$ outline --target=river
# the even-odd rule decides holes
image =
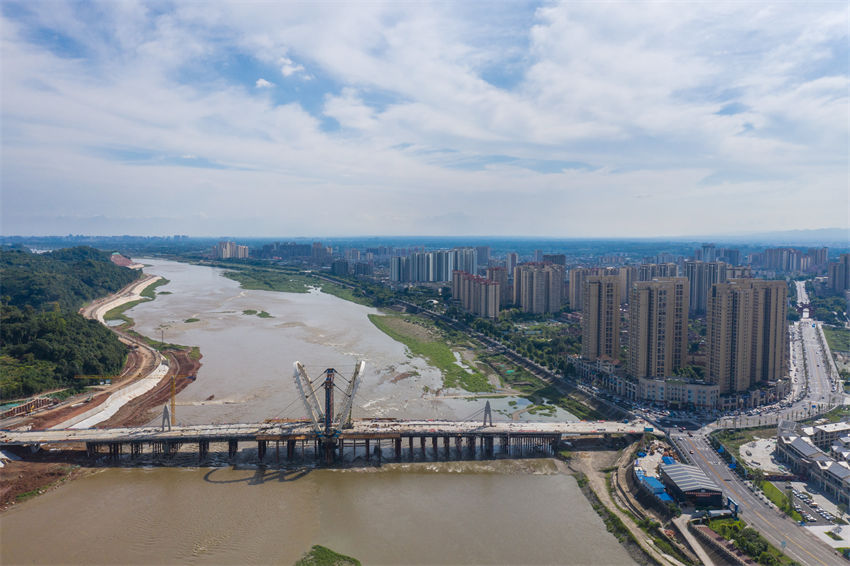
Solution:
[[[559,472],[553,460],[392,464],[368,469],[281,471],[250,466],[205,468],[120,468],[101,471],[20,505],[0,516],[1,563],[72,563],[291,564],[314,544],[321,544],[370,564],[628,564],[633,563],[585,500],[572,477]],[[367,374],[358,395],[354,416],[464,417],[480,408],[480,401],[434,399],[426,391],[440,388],[439,372],[375,328],[365,315],[378,312],[322,293],[290,294],[243,290],[215,269],[158,260],[147,260],[146,272],[162,275],[172,281],[158,291],[170,291],[129,311],[141,333],[158,337],[162,327],[168,342],[200,346],[204,363],[196,381],[178,396],[178,420],[184,423],[257,421],[270,417],[303,417],[291,376],[291,362],[299,358],[314,373],[331,365],[349,374],[356,358],[367,360]],[[268,311],[272,319],[243,314],[247,309]],[[409,372],[415,375],[393,382],[393,377]]]

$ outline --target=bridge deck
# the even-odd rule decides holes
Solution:
[[[24,445],[80,443],[173,442],[217,442],[258,440],[311,439],[317,436],[309,422],[199,425],[177,427],[167,430],[155,427],[29,431],[0,431],[0,445]],[[574,436],[608,434],[614,435],[631,434],[642,434],[648,425],[645,421],[620,422],[573,422],[565,423],[543,422],[525,422],[495,423],[491,426],[484,426],[480,423],[446,421],[358,420],[353,423],[354,427],[339,431],[338,437],[345,440],[352,439],[474,435],[487,436],[510,435],[514,436],[531,435],[551,435],[555,434]]]

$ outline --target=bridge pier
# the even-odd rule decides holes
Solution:
[[[263,440],[258,440],[258,458],[261,463],[265,458],[267,447],[267,441]]]
[[[131,451],[131,457],[135,458],[140,456],[142,452],[142,442],[135,441],[130,443]]]
[[[409,459],[411,460],[415,460],[414,445],[414,440],[413,436],[409,436],[411,437],[408,437]]]
[[[234,461],[238,452],[238,440],[228,440],[228,454],[229,460]]]
[[[396,460],[399,461],[401,460],[402,450],[402,442],[400,437],[394,439],[395,457]]]
[[[381,440],[380,438],[376,440],[376,449],[375,449],[377,456],[378,464],[380,467],[382,460],[382,453]]]
[[[461,436],[457,436],[455,439],[455,446],[457,454],[458,459],[462,459],[463,455],[462,440],[463,440]]]
[[[444,436],[443,439],[445,458],[447,461],[450,457],[450,440],[448,436]]]
[[[365,442],[365,446],[366,460],[369,461],[371,457],[370,446],[370,441],[367,437],[364,442]]]
[[[209,450],[209,440],[200,440],[198,447],[198,453],[199,461],[203,461],[207,458]]]
[[[286,454],[287,460],[291,460],[295,457],[296,440],[286,440]]]
[[[432,448],[435,460],[438,459],[438,439],[435,435],[431,438],[432,442]],[[423,449],[423,459],[425,456],[425,452]]]
[[[280,464],[280,441],[278,440],[276,441],[275,442],[275,458],[276,464]]]

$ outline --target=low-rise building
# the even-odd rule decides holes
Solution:
[[[810,481],[823,490],[824,494],[837,504],[843,503],[850,505],[850,465],[845,461],[837,461],[814,444],[811,436],[799,436],[788,434],[781,434],[777,436],[776,454],[777,459],[786,464],[793,473]]]
[[[670,493],[677,501],[690,503],[697,507],[723,507],[723,496],[721,488],[715,483],[698,467],[679,463],[663,463],[659,466],[660,478]]]

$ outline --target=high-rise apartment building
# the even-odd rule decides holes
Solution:
[[[569,275],[568,300],[570,308],[574,311],[578,311],[583,309],[583,285],[588,276],[619,276],[621,284],[621,302],[626,302],[622,296],[628,289],[627,285],[631,283],[633,277],[635,272],[629,267],[624,267],[619,268],[613,267],[604,267],[574,268],[569,271]]]
[[[244,245],[239,245],[231,241],[221,241],[214,247],[213,252],[214,257],[221,259],[244,259],[249,257],[249,247]]]
[[[508,282],[508,272],[506,268],[498,266],[496,267],[488,267],[486,274],[487,279],[499,283],[500,287],[500,306],[502,306],[510,303],[512,298],[511,288]]]
[[[478,268],[478,254],[476,248],[456,248],[451,251],[454,253],[454,269],[466,272],[472,274],[477,274]],[[452,275],[450,271],[448,275]]]
[[[828,264],[828,288],[837,293],[841,293],[846,290],[850,289],[850,254],[846,253],[840,255],[839,260]]]
[[[671,262],[658,264],[656,263],[641,264],[637,267],[638,275],[637,281],[651,281],[656,278],[677,277],[678,275],[678,264]]]
[[[719,385],[721,394],[744,392],[760,382],[774,381],[786,375],[787,331],[786,312],[787,287],[785,281],[772,281],[749,279],[739,279],[713,285],[708,298],[707,311],[707,338],[709,353],[708,358],[707,379]]]
[[[564,274],[564,267],[557,265],[532,262],[518,265],[514,271],[513,296],[513,303],[523,311],[537,313],[555,312],[561,309],[563,302]]]
[[[726,264],[722,262],[686,261],[684,266],[685,276],[688,280],[689,284],[689,296],[690,312],[694,314],[701,314],[705,312],[706,308],[706,300],[713,284],[727,281]]]
[[[620,300],[620,284],[619,277],[612,275],[606,276],[589,276],[583,283],[582,340],[582,357],[591,361],[601,358],[615,361],[619,358]]]
[[[543,254],[542,261],[566,267],[566,254]]]
[[[633,282],[629,304],[629,346],[628,369],[630,375],[637,378],[665,378],[672,377],[675,371],[687,364],[688,302],[689,304],[688,279],[680,277]]]
[[[477,263],[479,267],[485,268],[489,266],[491,254],[490,246],[476,246],[475,248],[477,256]]]
[[[519,261],[518,258],[518,254],[514,252],[510,252],[506,254],[505,266],[509,275],[514,273],[514,268],[518,265]]]
[[[498,318],[500,306],[500,283],[468,273],[460,271],[454,271],[452,275],[452,295],[454,299],[459,300],[463,309],[482,317],[491,318]]]

